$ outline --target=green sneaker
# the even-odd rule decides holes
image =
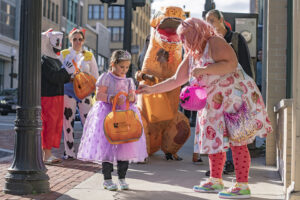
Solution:
[[[104,180],[103,187],[104,185],[104,189],[106,189],[110,191],[116,191],[118,189],[116,184],[111,181],[113,180],[110,179],[108,180]]]
[[[251,193],[247,183],[236,183],[234,187],[232,187],[226,191],[219,192],[218,196],[220,197],[218,198],[229,199],[244,199],[251,198]]]
[[[222,179],[214,178],[210,177],[212,178],[207,179],[207,181],[201,182],[200,185],[197,185],[193,187],[193,190],[196,192],[213,193],[217,193],[223,190],[224,189],[224,185],[222,181]]]

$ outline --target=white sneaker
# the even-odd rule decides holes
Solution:
[[[110,191],[116,191],[118,189],[116,184],[111,181],[113,180],[110,179],[108,180],[104,180],[103,187],[104,185],[104,189],[106,189]]]
[[[129,183],[128,185],[125,181],[125,179],[119,179],[119,182],[121,190],[128,190],[129,188]]]

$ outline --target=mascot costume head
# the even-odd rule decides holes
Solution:
[[[53,58],[58,59],[59,57],[62,46],[63,32],[53,31],[53,29],[50,29],[45,32],[42,33],[42,55],[44,55]]]

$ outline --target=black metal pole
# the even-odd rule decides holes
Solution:
[[[132,0],[125,0],[125,11],[124,28],[123,46],[123,49],[129,51],[127,52],[131,52],[131,48],[132,32],[131,28],[132,18]]]
[[[125,0],[125,12],[124,27],[123,44],[123,49],[126,50],[131,53],[131,49],[132,33],[131,27],[132,17],[132,0]],[[127,73],[128,78],[129,77],[132,77],[132,68],[133,66],[132,63]]]
[[[11,67],[10,82],[10,88],[13,88],[13,79],[14,65],[14,56],[11,56]]]
[[[205,2],[205,6],[204,7],[205,11],[208,11],[215,8],[215,4],[213,0],[206,0]]]
[[[6,193],[19,195],[49,192],[49,176],[45,173],[46,169],[42,161],[41,140],[41,109],[40,105],[41,85],[41,20],[41,7],[42,1],[30,0],[22,0],[21,5],[20,41],[19,58],[19,74],[18,99],[17,118],[15,122],[15,129],[16,133],[15,140],[14,159],[12,164],[8,170],[8,173],[5,177],[5,183],[4,192]]]

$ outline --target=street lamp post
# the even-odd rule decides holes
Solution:
[[[41,139],[41,109],[40,105],[41,87],[41,69],[40,65],[41,55],[41,7],[42,1],[28,0],[22,0],[21,5],[20,41],[19,71],[18,102],[17,114],[15,124],[15,132],[16,130],[15,140],[14,159],[12,164],[8,170],[8,173],[5,177],[5,183],[4,192],[6,193],[20,195],[42,193],[49,191],[49,180],[44,163],[42,162]]]
[[[131,53],[131,49],[132,33],[131,27],[132,19],[132,0],[125,0],[125,12],[124,27],[123,44],[123,49],[126,50]]]
[[[12,48],[11,51],[11,66],[10,81],[10,88],[13,88],[13,84],[14,72],[14,60],[16,52],[15,48]]]
[[[206,0],[205,2],[205,6],[204,7],[205,11],[209,11],[210,10],[215,9],[215,4],[213,0]]]

